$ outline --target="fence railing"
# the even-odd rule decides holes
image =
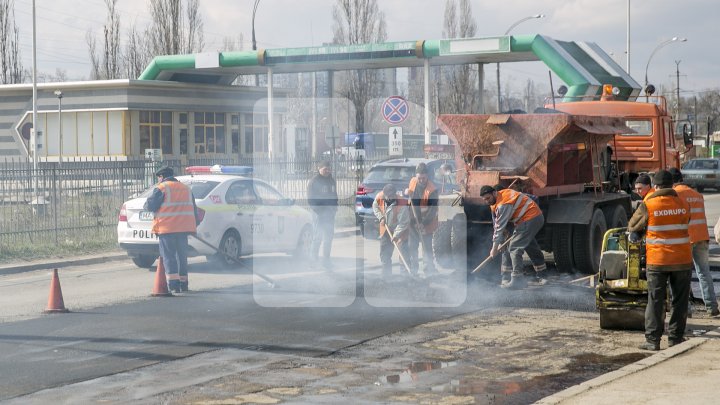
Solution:
[[[23,160],[12,160],[0,161],[0,258],[4,251],[20,250],[29,245],[78,245],[102,242],[110,243],[116,239],[115,229],[119,210],[123,202],[153,185],[156,181],[154,173],[162,164],[173,167],[178,175],[183,174],[186,166],[218,164],[248,165],[254,168],[254,176],[270,183],[286,196],[302,202],[306,197],[306,190],[309,179],[315,175],[319,160],[307,157],[280,160],[252,159],[200,160],[153,162],[147,160],[89,161],[62,162],[64,164],[41,162],[35,170],[31,161]],[[338,194],[343,204],[353,206],[355,191],[370,167],[384,157],[379,156],[368,159],[342,159],[336,156],[331,158],[333,165],[333,173],[338,185]]]

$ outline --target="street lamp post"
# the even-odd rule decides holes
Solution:
[[[257,8],[259,4],[260,0],[255,0],[253,7],[252,16],[252,50],[255,51],[257,50],[256,40],[255,29],[255,19]],[[256,73],[255,78],[255,86],[258,86],[258,76]]]
[[[61,90],[57,90],[53,92],[58,97],[58,113],[59,143],[59,167],[62,167],[63,153],[63,140],[62,117],[62,102],[63,94]]]
[[[496,65],[497,91],[497,108],[499,114],[502,109],[501,94],[500,71],[500,65],[499,61]],[[506,37],[511,31],[515,27],[523,22],[533,19],[538,19],[546,17],[544,14],[537,14],[530,16],[520,19],[508,27],[504,34]]]
[[[688,40],[685,38],[674,37],[670,39],[665,41],[664,41],[657,45],[650,55],[647,62],[645,71],[644,86],[645,91],[647,96],[648,76],[648,71],[649,65],[653,57],[659,49],[665,46],[675,42],[685,42]]]

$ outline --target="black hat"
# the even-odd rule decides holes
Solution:
[[[486,194],[492,193],[496,191],[497,191],[494,187],[487,185],[483,186],[482,186],[480,190],[480,196],[482,196]]]
[[[667,188],[672,187],[673,181],[671,173],[666,170],[660,170],[656,172],[653,178],[653,182],[656,187]]]
[[[683,182],[683,176],[680,170],[676,168],[673,167],[668,170],[672,177],[672,182],[675,183],[679,183]]]
[[[427,167],[425,163],[421,162],[416,167],[416,174],[427,174],[428,172]]]
[[[636,184],[651,185],[651,180],[648,174],[641,174],[636,178],[635,183]]]
[[[156,171],[155,175],[157,176],[161,176],[164,178],[171,177],[175,174],[172,168],[167,166],[165,166]]]
[[[386,184],[383,188],[382,192],[385,198],[395,198],[397,195],[397,193],[395,185],[391,184]]]
[[[331,166],[331,165],[330,161],[326,160],[322,160],[318,165],[319,170],[320,169],[325,168],[330,168]]]

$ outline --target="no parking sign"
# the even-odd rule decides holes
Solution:
[[[409,107],[407,101],[403,97],[397,96],[391,96],[384,101],[381,109],[384,120],[390,124],[394,124],[394,125],[402,123],[408,117],[409,111]]]

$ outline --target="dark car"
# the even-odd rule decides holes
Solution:
[[[386,184],[391,183],[396,186],[397,190],[404,192],[415,173],[415,169],[418,164],[423,162],[427,165],[429,177],[441,194],[448,194],[459,189],[455,179],[455,162],[451,160],[415,158],[390,158],[376,164],[372,167],[363,181],[357,188],[355,209],[356,219],[364,236],[373,239],[378,237],[377,222],[372,210],[372,204],[377,194]]]
[[[682,166],[683,179],[685,183],[701,192],[706,188],[712,188],[720,191],[720,159],[714,158],[697,158],[688,161]]]

